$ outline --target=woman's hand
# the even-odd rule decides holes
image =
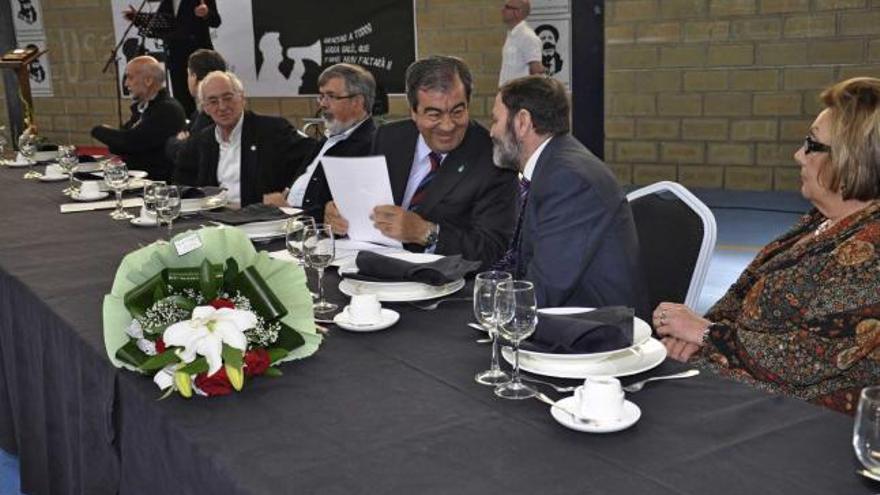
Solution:
[[[680,340],[673,337],[664,337],[661,341],[666,348],[668,357],[685,363],[691,356],[700,350],[700,345]]]
[[[702,344],[704,331],[710,326],[711,322],[695,313],[685,305],[667,302],[659,303],[653,314],[654,328],[661,337],[673,337],[682,341],[698,345]]]

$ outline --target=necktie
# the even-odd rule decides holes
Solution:
[[[430,163],[430,171],[420,182],[410,202],[409,211],[418,212],[424,200],[427,193],[427,187],[433,179],[441,164],[442,158],[437,152],[432,152],[428,155]]]
[[[526,274],[520,272],[517,262],[518,260],[519,241],[524,214],[527,203],[530,186],[530,181],[522,176],[519,181],[519,200],[518,216],[513,236],[511,239],[508,249],[499,261],[493,265],[493,269],[512,272],[515,278],[519,278]]]

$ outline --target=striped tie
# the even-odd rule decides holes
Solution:
[[[518,217],[513,236],[511,239],[508,249],[501,259],[494,264],[492,269],[511,272],[515,278],[519,278],[525,275],[524,273],[518,273],[520,267],[517,266],[519,245],[519,241],[524,214],[527,203],[530,185],[530,181],[524,177],[521,177],[519,183],[519,200]]]
[[[442,158],[438,153],[432,151],[428,156],[430,163],[430,170],[426,176],[420,182],[410,202],[409,211],[418,212],[427,194],[427,187],[433,179],[441,164]]]

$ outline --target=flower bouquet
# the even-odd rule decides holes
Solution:
[[[314,326],[311,297],[302,268],[294,264],[270,258],[266,252],[256,252],[246,235],[238,229],[220,227],[179,234],[171,243],[157,242],[128,254],[118,268],[111,293],[105,296],[103,313],[105,346],[113,365],[153,375],[154,382],[168,394],[176,390],[182,397],[190,397],[193,392],[202,395],[223,395],[242,388],[246,377],[281,374],[276,366],[282,362],[307,357],[316,351],[322,340]]]

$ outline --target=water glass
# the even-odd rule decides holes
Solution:
[[[126,164],[119,159],[114,159],[105,163],[103,172],[105,184],[116,193],[116,209],[109,215],[115,220],[128,220],[135,217],[123,209],[122,202],[122,192],[129,182],[129,176]]]
[[[180,192],[178,187],[174,185],[157,185],[155,191],[155,206],[157,217],[157,223],[165,222],[168,226],[169,240],[172,236],[173,221],[180,215],[181,203]]]
[[[309,226],[304,230],[303,250],[305,262],[308,266],[317,270],[318,274],[318,302],[314,303],[313,309],[317,313],[326,313],[337,309],[338,305],[326,301],[324,297],[323,284],[324,269],[331,263],[335,256],[335,250],[334,235],[330,224],[318,224],[313,227]]]
[[[497,286],[502,282],[513,280],[511,274],[501,271],[488,271],[477,274],[475,279],[473,303],[474,314],[477,321],[492,337],[492,350],[490,368],[477,374],[474,379],[479,383],[487,385],[499,385],[510,381],[509,374],[501,370],[499,364],[499,343],[497,335],[497,317],[495,305]]]
[[[62,191],[62,193],[69,196],[73,194],[76,190],[73,180],[73,175],[79,163],[79,161],[75,146],[71,145],[64,145],[59,146],[58,155],[58,160],[60,167],[68,174],[69,180],[69,186]]]
[[[304,264],[303,241],[305,230],[309,227],[314,228],[316,224],[315,219],[309,216],[299,216],[288,220],[286,224],[286,246],[289,253],[297,262],[301,266]]]
[[[496,318],[499,334],[514,345],[514,367],[511,381],[497,387],[494,392],[500,397],[510,399],[522,399],[534,397],[537,393],[536,389],[521,382],[519,374],[519,345],[522,340],[528,337],[534,332],[537,321],[537,307],[534,286],[531,282],[517,280],[498,283],[496,298]]]
[[[870,386],[862,389],[855,419],[853,434],[853,446],[858,459],[869,473],[880,476],[880,386]]]
[[[153,216],[157,216],[156,207],[156,200],[157,202],[156,194],[157,190],[166,186],[166,182],[162,181],[149,181],[144,186],[143,197],[144,203],[144,207],[147,213]]]
[[[19,150],[21,154],[29,164],[29,169],[23,176],[24,179],[38,179],[43,176],[33,168],[36,163],[34,158],[37,150],[37,140],[36,136],[28,132],[24,132],[19,139]]]

